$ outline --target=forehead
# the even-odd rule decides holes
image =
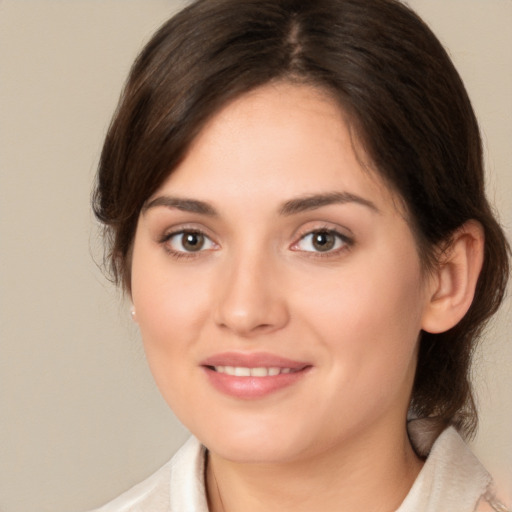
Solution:
[[[379,175],[366,164],[367,158],[351,128],[344,111],[328,93],[311,86],[281,82],[265,85],[241,96],[224,107],[208,122],[193,142],[181,164],[175,169],[157,193],[169,188],[174,194],[182,192],[188,194],[192,186],[196,195],[226,197],[230,189],[234,196],[242,196],[244,192],[265,193],[269,200],[276,196],[324,193],[334,190],[362,195],[369,194],[385,202],[391,198],[392,194]]]

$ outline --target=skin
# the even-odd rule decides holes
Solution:
[[[362,169],[341,110],[328,96],[311,87],[279,83],[262,87],[228,105],[201,131],[186,157],[147,203],[140,216],[133,246],[132,273],[132,298],[151,370],[165,399],[179,418],[209,449],[207,480],[210,507],[212,511],[301,510],[396,510],[422,467],[407,438],[406,417],[416,365],[418,336],[425,323],[434,328],[441,298],[438,292],[440,279],[424,277],[414,239],[399,199],[385,186],[376,173]],[[244,400],[224,394],[212,386],[200,364],[204,359],[225,351],[242,353],[265,352],[310,364],[309,370],[292,385],[258,399]],[[337,230],[333,250],[319,251],[312,243],[312,232]],[[199,251],[186,251],[181,232],[204,232],[204,244]],[[308,204],[303,200],[313,195],[329,196],[328,205]],[[449,288],[449,276],[442,282]],[[432,313],[434,298],[438,309]]]

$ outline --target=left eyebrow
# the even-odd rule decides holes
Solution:
[[[366,199],[351,193],[345,192],[331,192],[333,193],[318,194],[301,197],[287,201],[282,205],[279,212],[284,216],[288,216],[306,211],[317,209],[326,206],[334,204],[342,204],[353,203],[361,205],[370,209],[375,213],[381,213],[380,211],[374,203]]]

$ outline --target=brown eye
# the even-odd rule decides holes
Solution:
[[[305,252],[322,253],[335,252],[351,245],[352,243],[351,239],[333,230],[322,229],[320,230],[313,231],[305,235],[293,246],[293,250],[297,250]]]
[[[334,248],[337,240],[335,234],[331,232],[325,231],[321,231],[312,234],[312,238],[311,242],[314,248],[319,251],[323,252],[331,250]]]
[[[205,241],[205,237],[200,233],[184,233],[180,236],[182,236],[182,245],[185,250],[191,252],[195,251],[199,251],[204,245]]]
[[[214,249],[215,245],[211,239],[202,233],[197,231],[181,231],[167,236],[163,241],[173,253],[191,253]]]

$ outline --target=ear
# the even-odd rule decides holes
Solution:
[[[485,237],[483,229],[479,222],[472,220],[467,222],[453,234],[446,250],[442,253],[436,269],[432,274],[427,289],[427,302],[422,319],[422,330],[432,333],[444,332],[455,326],[464,316],[468,310],[473,300],[477,282],[483,263],[484,245]]]

